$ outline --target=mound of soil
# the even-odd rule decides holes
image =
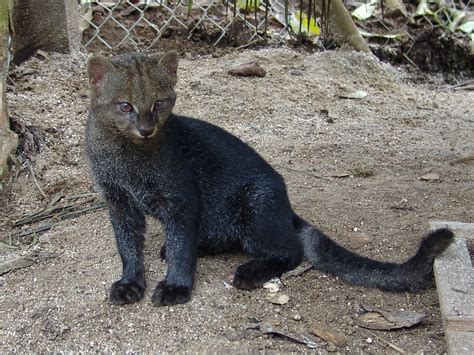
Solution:
[[[474,77],[474,55],[471,51],[468,39],[465,35],[459,35],[442,31],[438,29],[425,28],[418,31],[413,39],[399,43],[394,42],[390,45],[374,46],[374,54],[382,60],[387,61],[393,64],[401,64],[414,65],[423,72],[436,73],[442,73],[446,74],[448,79],[459,77]]]
[[[278,305],[267,301],[269,290],[263,289],[248,292],[227,287],[227,279],[245,258],[234,253],[199,259],[196,285],[191,302],[181,306],[154,308],[149,300],[156,281],[163,278],[167,265],[158,258],[164,234],[155,221],[150,220],[145,249],[145,268],[149,288],[142,302],[124,307],[112,306],[107,299],[109,286],[120,277],[121,267],[107,213],[104,209],[96,209],[75,218],[50,220],[23,227],[14,227],[13,223],[23,216],[48,207],[61,194],[69,196],[86,196],[94,191],[83,150],[87,100],[86,58],[53,54],[48,62],[34,59],[23,64],[32,74],[18,79],[8,90],[9,113],[27,126],[33,126],[44,140],[31,170],[17,170],[9,197],[1,201],[0,220],[3,242],[0,249],[0,304],[0,352],[48,352],[71,351],[128,352],[191,351],[245,352],[304,352],[306,346],[254,330],[256,322],[310,339],[321,353],[337,351],[344,353],[391,353],[387,341],[408,353],[442,353],[446,351],[436,291],[432,288],[418,294],[395,294],[349,285],[336,278],[311,270],[299,276],[283,280],[289,303]],[[472,159],[461,159],[472,156],[472,137],[474,92],[448,91],[440,88],[441,82],[433,78],[430,84],[414,84],[410,75],[364,54],[340,51],[306,54],[281,48],[229,53],[220,57],[204,56],[180,61],[176,113],[199,117],[222,127],[240,137],[258,151],[285,177],[294,209],[306,219],[320,227],[340,243],[353,248],[359,253],[382,260],[401,261],[412,255],[431,219],[472,221],[474,203]],[[361,303],[371,304],[378,308],[406,309],[425,314],[426,319],[416,327],[391,331],[369,331],[356,325]],[[242,78],[229,75],[228,68],[257,60],[268,74],[262,78]],[[323,323],[348,340],[339,348],[309,334],[315,323]],[[43,223],[51,224],[37,236],[19,237],[26,227],[41,227]],[[367,95],[353,95],[363,90]]]

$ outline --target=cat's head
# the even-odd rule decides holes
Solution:
[[[177,79],[178,56],[177,52],[173,51],[165,54],[152,55],[136,54],[127,54],[114,57],[109,59],[101,56],[93,56],[88,63],[88,71],[90,87],[91,105],[91,113],[92,119],[100,121],[102,126],[109,128],[111,132],[124,136],[135,142],[139,143],[155,137],[171,113],[176,101],[176,96],[174,89]]]

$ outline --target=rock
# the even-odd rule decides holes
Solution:
[[[283,284],[281,283],[280,279],[276,277],[277,278],[272,278],[270,281],[266,282],[263,286],[263,288],[267,289],[269,292],[274,293],[278,292],[279,291],[283,288]]]
[[[267,296],[267,300],[272,303],[274,304],[283,305],[289,302],[289,296],[285,294],[281,293],[276,293],[274,294],[270,294]]]
[[[374,238],[369,235],[364,233],[358,232],[351,232],[349,235],[349,245],[352,250],[358,249],[367,244],[371,242]]]
[[[296,321],[300,321],[302,320],[302,316],[300,314],[296,313],[292,315],[292,319]]]
[[[266,71],[255,61],[253,61],[253,62],[242,64],[233,68],[229,69],[228,73],[235,76],[254,77],[263,77],[266,75]]]

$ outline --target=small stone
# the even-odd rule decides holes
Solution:
[[[302,320],[302,316],[300,314],[296,313],[292,315],[292,319],[296,321],[300,321]]]
[[[266,74],[266,72],[256,61],[252,61],[254,62],[245,63],[229,69],[228,73],[235,76],[252,77],[264,77]]]
[[[289,302],[289,296],[285,294],[281,293],[276,293],[274,294],[270,294],[267,296],[267,300],[272,303],[274,304],[283,305]]]
[[[351,249],[358,249],[367,244],[371,242],[374,238],[369,235],[364,233],[358,232],[351,232],[349,235],[349,245]]]
[[[333,352],[337,351],[337,347],[333,344],[332,343],[328,343],[326,346],[326,350],[329,352]]]
[[[279,278],[272,278],[270,281],[266,282],[263,286],[263,288],[267,289],[269,292],[274,293],[278,292],[279,291],[283,288],[283,284],[281,282]]]

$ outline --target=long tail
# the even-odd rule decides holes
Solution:
[[[313,264],[315,268],[321,271],[335,275],[349,283],[395,292],[402,292],[406,291],[417,292],[428,286],[433,278],[433,271],[432,266],[434,259],[450,245],[454,238],[452,231],[446,228],[431,232],[423,238],[416,254],[405,262],[400,264],[378,261],[364,257],[346,249],[332,240],[317,229],[299,217],[295,216],[294,224],[303,243],[305,255]]]

